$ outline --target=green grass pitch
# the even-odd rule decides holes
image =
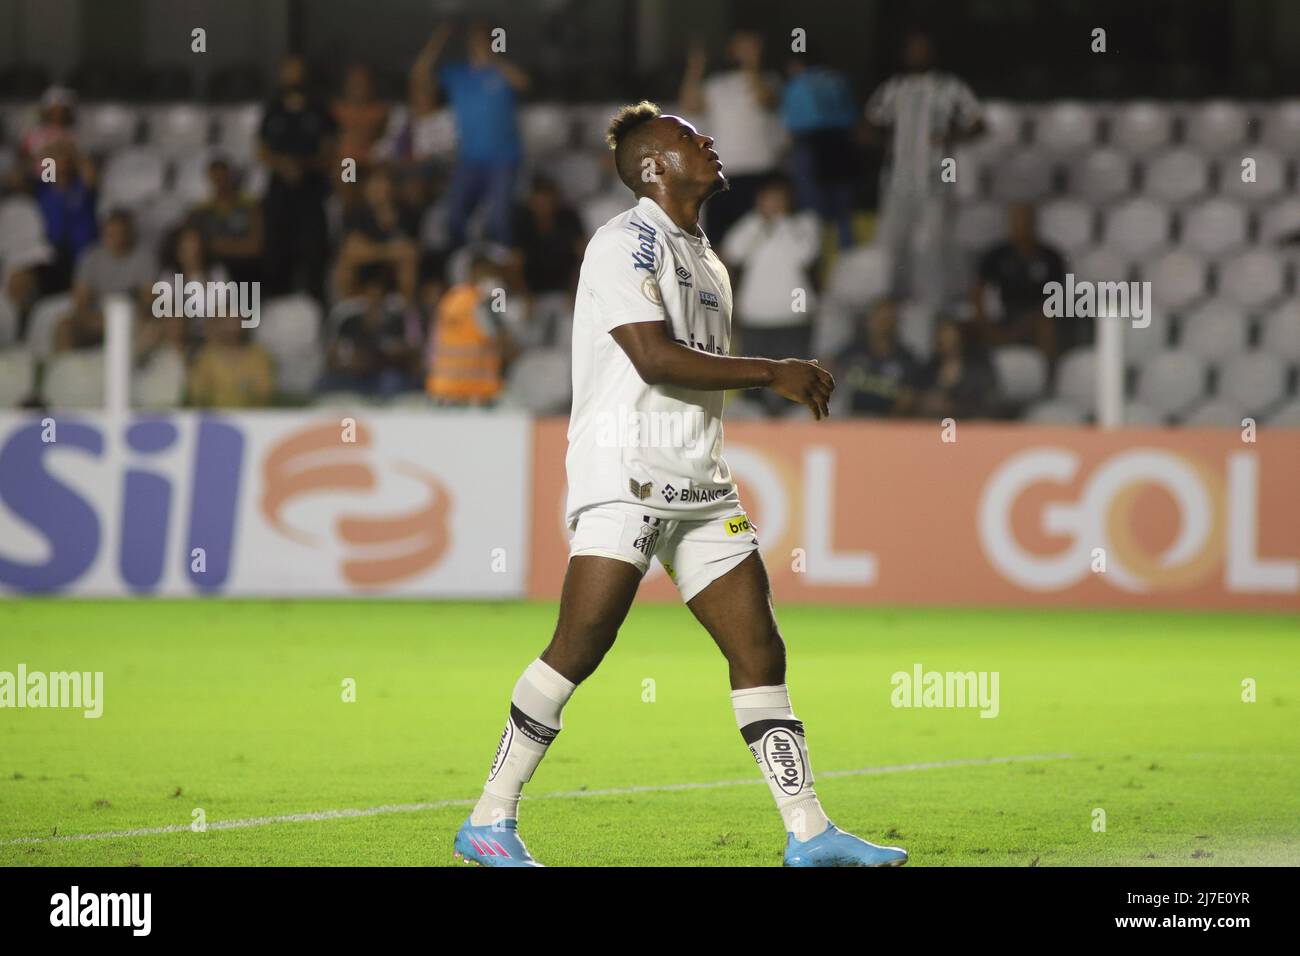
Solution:
[[[0,671],[103,671],[105,710],[97,721],[70,710],[0,709],[0,865],[452,865],[451,837],[484,782],[517,674],[545,645],[555,618],[552,603],[0,601]],[[827,608],[786,606],[777,609],[790,652],[789,681],[796,712],[806,725],[819,794],[834,822],[867,838],[899,843],[911,851],[911,865],[1297,865],[1300,858],[1300,618],[1282,615]],[[536,858],[549,865],[778,865],[784,840],[780,818],[734,723],[722,657],[683,607],[646,605],[635,607],[615,648],[566,708],[564,730],[527,789],[520,829]],[[998,671],[1001,714],[988,720],[972,710],[893,708],[890,675],[918,664],[935,671]],[[276,817],[382,807],[384,812],[283,821]],[[1242,680],[1256,681],[1258,702],[1242,702]],[[167,828],[171,831],[79,839],[84,835]],[[206,814],[207,832],[189,830],[196,807]],[[356,702],[342,701],[347,678],[356,681]],[[1105,811],[1105,832],[1093,830],[1096,809]]]

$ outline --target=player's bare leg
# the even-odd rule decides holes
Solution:
[[[513,690],[509,714],[482,795],[454,842],[456,857],[493,866],[536,865],[517,833],[518,806],[524,784],[529,780],[562,726],[561,711],[577,685],[593,673],[612,645],[634,599],[643,572],[625,561],[600,556],[580,555],[570,559],[562,592],[559,617],[553,638],[541,656],[527,667]]]
[[[784,863],[794,866],[891,866],[906,863],[907,853],[899,848],[877,846],[838,829],[827,818],[814,789],[803,724],[794,715],[785,681],[786,650],[773,613],[769,581],[760,555],[756,550],[730,571],[713,581],[688,603],[690,610],[710,634],[728,662],[733,705],[742,736],[769,783],[788,835]]]

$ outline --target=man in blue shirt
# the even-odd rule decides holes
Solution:
[[[448,191],[448,226],[452,247],[463,245],[467,223],[481,203],[487,206],[486,238],[507,245],[510,241],[513,195],[522,149],[516,118],[518,94],[528,90],[530,78],[493,49],[492,31],[486,23],[474,20],[466,29],[467,59],[465,63],[435,66],[452,29],[445,24],[435,31],[419,56],[428,68],[420,71],[435,90],[439,83],[454,114],[458,138],[458,160]]]
[[[813,210],[826,222],[836,224],[840,247],[853,245],[851,210],[862,175],[861,157],[852,137],[857,123],[857,110],[848,81],[841,73],[815,62],[809,63],[807,54],[791,56],[788,66],[788,80],[783,90],[781,115],[792,140],[790,160],[792,177],[800,207]]]

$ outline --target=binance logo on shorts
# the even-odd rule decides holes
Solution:
[[[652,487],[652,482],[648,481],[643,484],[637,482],[635,478],[629,479],[629,486],[632,496],[640,500],[644,500],[650,495]]]
[[[723,519],[729,536],[734,536],[746,533],[753,533],[755,530],[747,516],[743,514]]]

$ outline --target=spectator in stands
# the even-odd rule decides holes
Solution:
[[[496,310],[496,292],[506,286],[506,270],[485,254],[476,254],[472,261],[469,281],[450,288],[440,302],[429,336],[429,369],[426,381],[426,392],[439,403],[455,405],[489,405],[500,396],[505,368],[518,352],[518,346],[501,313]]]
[[[266,406],[270,403],[274,389],[273,363],[267,352],[248,338],[237,317],[213,317],[204,321],[205,343],[198,353],[190,370],[187,386],[189,403],[194,406],[209,408],[242,408]]]
[[[1008,238],[987,250],[980,259],[976,282],[971,294],[976,327],[984,343],[990,347],[1015,344],[1037,346],[1050,361],[1055,360],[1059,346],[1071,344],[1076,338],[1068,329],[1063,336],[1058,329],[1059,320],[1043,315],[1044,285],[1049,282],[1064,282],[1066,269],[1063,255],[1053,247],[1043,242],[1037,234],[1035,214],[1031,205],[1021,203],[1010,206],[1008,217]],[[998,317],[989,314],[987,299],[989,290],[995,291],[1001,304]]]
[[[469,219],[481,205],[486,205],[486,239],[509,245],[513,196],[522,149],[517,122],[517,97],[531,86],[528,75],[493,50],[489,24],[475,19],[466,29],[467,62],[436,66],[452,30],[446,24],[436,29],[418,58],[412,81],[421,88],[419,95],[422,102],[432,100],[440,86],[454,114],[458,140],[457,162],[448,191],[448,230],[452,249],[464,245]]]
[[[263,278],[272,296],[302,289],[322,300],[329,254],[325,203],[338,169],[329,167],[336,155],[333,142],[337,128],[328,110],[308,93],[308,69],[302,56],[290,55],[281,64],[279,90],[265,110],[260,129],[262,160],[272,171],[263,202],[265,238]]]
[[[137,241],[133,216],[126,209],[116,209],[110,213],[105,223],[102,241],[89,249],[77,264],[73,286],[73,310],[56,328],[54,343],[56,350],[100,347],[103,343],[104,329],[102,298],[109,295],[126,295],[134,305],[145,305],[151,301],[150,290],[157,277],[157,264],[152,253]]]
[[[744,354],[775,359],[810,355],[812,323],[816,302],[810,271],[820,248],[820,222],[812,211],[794,212],[794,189],[789,179],[780,173],[771,175],[759,191],[754,210],[744,215],[731,229],[722,250],[727,265],[740,270],[735,318],[741,334]]]
[[[174,228],[164,239],[160,256],[161,264],[157,280],[172,285],[177,274],[182,276],[182,285],[191,282],[207,283],[212,282],[223,283],[232,280],[228,270],[212,258],[203,233],[197,224],[190,222]],[[173,347],[186,354],[196,351],[203,343],[205,316],[154,317],[151,308],[144,313],[145,318],[137,324],[137,354],[157,347]]]
[[[565,203],[556,184],[547,176],[539,173],[534,179],[527,201],[516,208],[513,233],[524,289],[530,300],[528,345],[567,346],[578,270],[584,253],[587,236],[578,214]]]
[[[338,153],[336,164],[344,159],[354,159],[359,167],[368,164],[372,158],[372,150],[384,133],[388,119],[388,106],[376,97],[373,69],[364,64],[352,64],[345,73],[342,94],[332,105],[332,113],[338,128]]]
[[[827,222],[835,225],[840,246],[845,249],[853,244],[851,213],[862,169],[854,136],[857,112],[848,80],[842,73],[810,59],[810,54],[794,54],[788,61],[788,75],[782,98],[781,111],[785,126],[791,137],[790,163],[799,208],[813,210]]]
[[[896,417],[909,415],[914,407],[921,366],[912,353],[899,340],[896,304],[890,300],[881,300],[868,313],[859,337],[835,360],[834,371],[837,383],[836,397],[840,411],[859,416]]]
[[[727,54],[734,67],[704,78],[707,58],[703,45],[691,47],[680,92],[682,110],[705,118],[707,133],[715,138],[730,188],[711,197],[706,212],[707,231],[713,245],[720,246],[732,225],[753,206],[758,189],[766,176],[778,168],[781,129],[777,111],[781,90],[778,76],[762,70],[763,38],[757,31],[743,30],[734,33],[727,44]]]
[[[0,348],[13,344],[20,336],[24,316],[41,293],[41,272],[54,259],[54,250],[46,240],[45,227],[40,208],[30,196],[14,193],[0,200]]]
[[[968,344],[964,342],[961,326],[954,320],[946,318],[939,321],[935,330],[934,353],[918,375],[919,398],[917,404],[918,415],[935,418],[974,418],[989,417],[994,413],[998,394],[996,373],[985,350],[977,343]]]
[[[404,305],[401,297],[396,295],[393,271],[386,263],[375,263],[362,268],[359,280],[361,294],[338,304],[332,317],[338,328],[328,350],[327,371],[319,387],[326,391],[349,391],[380,398],[389,398],[402,391],[418,389],[421,348],[418,319]]]
[[[952,156],[952,147],[983,134],[984,124],[979,103],[968,86],[960,78],[934,69],[934,47],[928,34],[913,31],[906,39],[903,54],[904,72],[885,81],[872,95],[866,107],[869,137],[876,141],[887,127],[891,135],[882,181],[878,235],[893,264],[891,295],[898,299],[907,291],[936,310],[945,305],[951,293],[949,273],[956,261],[952,244],[952,223],[955,204],[955,183],[941,181],[941,160]],[[920,247],[913,262],[913,243]]]
[[[42,177],[44,159],[51,156],[50,149],[56,143],[67,144],[76,154],[77,140],[74,111],[76,104],[76,95],[71,89],[55,85],[46,90],[41,99],[39,121],[23,137],[20,143],[20,159],[23,165],[38,182]]]
[[[372,167],[361,174],[363,204],[346,218],[343,239],[334,271],[335,288],[339,298],[347,298],[360,292],[359,270],[368,265],[387,264],[397,278],[398,288],[406,305],[414,304],[419,254],[417,239],[420,227],[420,211],[400,202],[392,173],[386,167]]]
[[[190,212],[190,219],[202,232],[207,249],[214,261],[225,267],[233,281],[258,281],[261,276],[261,262],[264,251],[264,221],[262,207],[258,202],[240,191],[237,175],[226,159],[218,157],[209,162],[208,175],[212,188],[212,198]]]
[[[74,268],[79,258],[96,241],[98,234],[96,215],[98,173],[95,164],[77,152],[71,141],[55,140],[45,148],[46,154],[55,161],[56,177],[53,182],[37,180],[34,193],[44,221],[46,237],[54,252],[54,259],[47,267],[43,282],[44,291],[48,293],[64,291],[70,287]]]

